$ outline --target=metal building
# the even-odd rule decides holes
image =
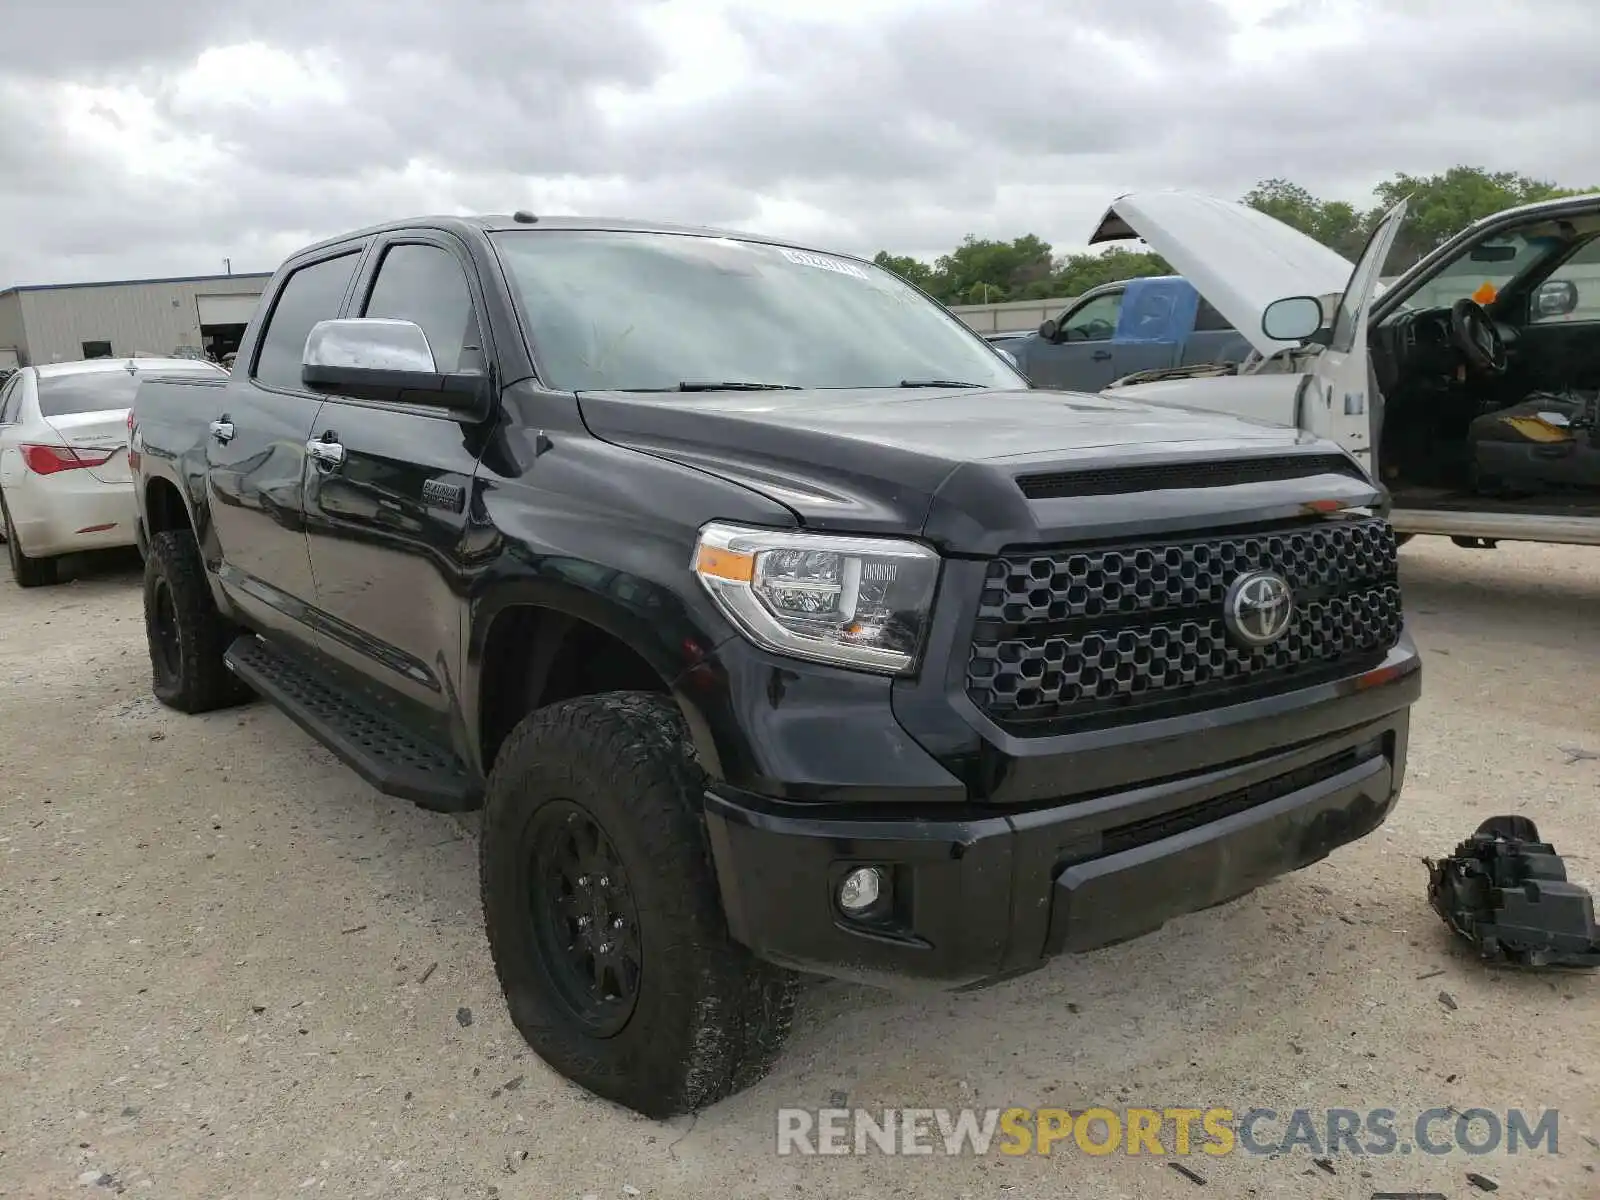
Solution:
[[[265,273],[54,285],[28,285],[0,291],[0,373],[11,367],[99,357],[202,353],[218,358],[236,348],[270,275]]]

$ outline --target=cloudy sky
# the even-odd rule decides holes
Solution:
[[[210,0],[10,0],[0,63],[0,285],[160,275],[267,269],[304,242],[403,214],[514,210],[658,218],[757,229],[844,250],[937,256],[969,232],[1002,238],[1033,231],[1065,250],[1079,246],[1112,195],[1137,188],[1180,186],[1236,196],[1261,177],[1289,176],[1321,194],[1365,201],[1372,182],[1399,169],[1422,173],[1465,162],[1541,175],[1569,185],[1600,183],[1600,143],[1582,132],[1600,126],[1600,3],[1548,0],[1538,5],[1420,0],[378,0],[271,0],[242,13]]]

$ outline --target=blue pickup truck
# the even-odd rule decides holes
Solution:
[[[1207,363],[1240,363],[1251,351],[1250,343],[1183,277],[1169,276],[1128,280],[1096,287],[1074,301],[1059,317],[1044,322],[1037,332],[1000,342],[1036,387],[1094,392],[1136,372]]]

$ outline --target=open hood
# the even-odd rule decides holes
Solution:
[[[1347,259],[1302,233],[1246,205],[1198,193],[1178,191],[1154,191],[1124,195],[1114,202],[1089,240],[1090,244],[1140,237],[1181,274],[1264,356],[1298,343],[1269,339],[1262,331],[1262,312],[1274,301],[1292,296],[1337,297],[1345,291],[1354,267]]]

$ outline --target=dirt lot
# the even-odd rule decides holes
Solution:
[[[0,1195],[556,1197],[1204,1197],[1355,1197],[1411,1189],[1469,1196],[1475,1171],[1509,1197],[1596,1197],[1600,1183],[1600,978],[1513,975],[1484,969],[1454,946],[1425,904],[1420,856],[1445,852],[1487,815],[1512,810],[1532,816],[1582,880],[1600,883],[1600,762],[1562,749],[1600,750],[1600,552],[1531,547],[1469,552],[1422,541],[1403,551],[1408,601],[1428,661],[1403,805],[1379,834],[1245,900],[1174,923],[1156,935],[976,994],[905,999],[826,982],[807,990],[787,1057],[765,1083],[695,1118],[659,1126],[585,1097],[529,1055],[506,1018],[480,930],[471,825],[379,797],[278,714],[260,705],[194,719],[161,710],[149,696],[136,562],[88,563],[62,587],[28,592],[0,583]],[[1308,1153],[1187,1158],[1205,1190],[1156,1157],[1092,1157],[1065,1146],[1050,1157],[778,1158],[774,1110],[839,1104],[870,1106],[1118,1105],[1272,1107],[1560,1109],[1559,1154],[1336,1157],[1320,1168]]]

